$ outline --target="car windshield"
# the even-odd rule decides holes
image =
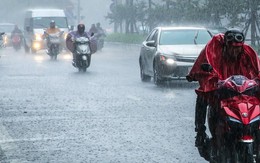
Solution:
[[[37,17],[33,19],[33,26],[35,29],[40,28],[48,28],[50,26],[50,22],[53,20],[54,20],[57,27],[60,28],[68,28],[67,21],[65,17]]]
[[[165,30],[161,32],[159,43],[161,45],[182,45],[199,44],[206,44],[211,38],[210,34],[205,30],[193,29],[195,30]]]
[[[0,32],[11,33],[15,26],[16,25],[0,25]]]

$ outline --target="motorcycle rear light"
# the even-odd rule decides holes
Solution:
[[[244,135],[242,136],[240,141],[242,142],[249,143],[253,142],[253,137],[250,135]]]

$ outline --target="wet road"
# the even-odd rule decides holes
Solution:
[[[133,46],[110,45],[106,44],[103,50],[93,55],[91,65],[86,73],[79,73],[71,64],[71,55],[64,53],[58,56],[58,61],[51,61],[43,51],[36,54],[26,54],[22,51],[16,52],[11,48],[1,49],[0,70],[0,82],[1,89],[0,100],[0,163],[7,163],[200,163],[205,162],[199,155],[194,145],[194,113],[195,95],[194,90],[196,84],[172,82],[163,87],[157,87],[152,82],[142,83],[139,76],[139,68],[138,63],[139,49]]]

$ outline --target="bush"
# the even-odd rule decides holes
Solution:
[[[111,33],[113,34],[108,34],[105,40],[105,41],[112,42],[119,42],[131,44],[140,44],[145,40],[146,36],[141,35],[137,34],[131,34],[115,33]]]

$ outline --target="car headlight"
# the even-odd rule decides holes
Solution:
[[[168,64],[174,64],[175,60],[174,62],[174,59],[165,57],[166,56],[160,55],[160,61],[163,61],[167,63]]]
[[[36,42],[34,42],[33,45],[33,49],[38,50],[42,47],[41,46],[40,43]]]
[[[66,40],[68,33],[64,33],[64,34],[63,37],[64,35],[64,40]]]
[[[7,44],[8,42],[8,36],[6,35],[3,36],[4,44]]]
[[[37,41],[41,41],[42,39],[42,35],[40,34],[35,34],[35,40]]]

